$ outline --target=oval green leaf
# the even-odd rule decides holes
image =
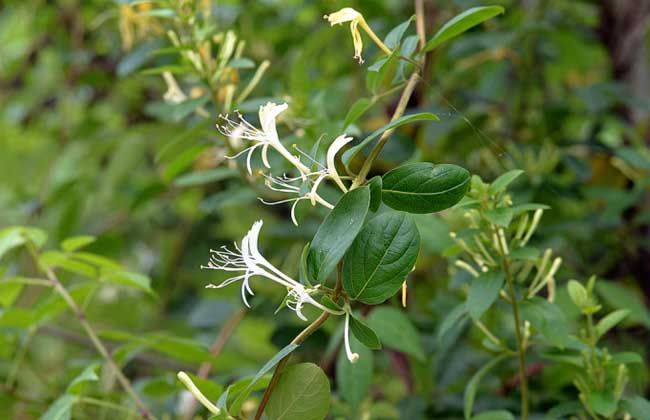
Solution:
[[[437,165],[427,162],[421,162],[398,167],[390,171],[383,176],[382,201],[392,208],[413,213],[431,213],[443,210],[453,206],[461,200],[469,187],[470,183],[470,174],[466,169],[452,164],[441,164]]]
[[[395,294],[400,288],[403,281],[415,263],[420,248],[420,236],[414,221],[407,214],[399,212],[388,212],[375,217],[363,228],[346,253],[343,271],[343,286],[345,290],[352,298],[368,304],[380,304]]]
[[[504,273],[495,271],[491,271],[483,273],[472,281],[469,292],[467,301],[467,305],[470,315],[474,320],[478,320],[490,307],[495,301],[504,282]]]
[[[425,358],[424,351],[421,344],[419,335],[415,327],[404,312],[396,308],[385,306],[377,308],[371,312],[367,319],[369,325],[378,335],[384,346],[410,355],[421,361]]]
[[[342,196],[335,206],[325,219],[314,236],[307,258],[307,267],[310,280],[316,283],[322,283],[334,269],[337,263],[344,255],[360,231],[367,213],[370,201],[370,195],[369,188],[364,186],[351,191]]]
[[[350,329],[356,338],[365,346],[371,349],[375,349],[376,350],[381,348],[381,343],[379,338],[375,332],[368,326],[362,321],[358,318],[351,316],[349,321],[350,323]]]
[[[443,25],[439,31],[428,41],[425,47],[424,52],[430,51],[441,44],[457,36],[471,28],[497,15],[504,13],[505,9],[500,6],[486,6],[484,7],[475,7],[467,10],[456,16]]]
[[[327,416],[330,402],[330,386],[328,378],[318,366],[312,363],[301,363],[289,367],[282,373],[268,402],[265,413],[269,420],[322,420]]]

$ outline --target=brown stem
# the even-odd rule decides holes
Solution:
[[[227,342],[234,332],[246,313],[246,309],[241,309],[231,316],[226,322],[216,338],[210,349],[211,355],[216,358],[220,353]],[[192,399],[187,408],[183,416],[183,420],[192,420],[198,406],[196,399]],[[212,367],[212,363],[208,362],[204,362],[200,367],[197,373],[198,378],[206,379],[208,376]]]
[[[260,420],[265,408],[282,372],[288,363],[291,353],[282,359],[277,365],[270,382],[265,391],[255,416],[254,420]],[[290,343],[299,345],[314,332],[320,328],[329,318],[331,314],[328,312],[323,312],[320,316],[309,325],[299,334]],[[336,301],[340,295],[342,284],[342,262],[337,263],[337,280],[333,299]]]
[[[28,248],[37,265],[44,273],[54,289],[63,299],[76,317],[93,344],[98,353],[105,359],[107,363],[114,371],[117,379],[126,392],[134,402],[138,408],[142,417],[151,420],[157,420],[135,391],[130,381],[124,374],[114,360],[92,327],[87,320],[86,315],[59,280],[54,271],[48,266],[40,264],[38,257],[35,250],[29,243]]]

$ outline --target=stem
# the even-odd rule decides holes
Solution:
[[[111,402],[98,399],[90,397],[80,397],[78,401],[81,403],[89,404],[101,407],[108,408],[113,410],[122,412],[130,415],[137,414],[136,412],[128,408],[122,406],[116,403]]]
[[[254,420],[260,420],[273,390],[277,383],[282,372],[286,366],[291,355],[289,354],[282,359],[277,365],[268,386],[265,391],[259,406],[258,407]],[[329,312],[323,312],[320,316],[309,325],[299,334],[292,340],[291,344],[300,344],[327,321],[331,315]],[[336,301],[340,294],[342,286],[342,262],[337,263],[337,281],[334,293],[333,300]]]
[[[519,362],[519,367],[521,382],[521,420],[528,420],[529,401],[528,403],[528,382],[525,355],[526,350],[523,341],[523,336],[521,330],[521,322],[519,313],[518,302],[516,296],[508,257],[501,240],[497,240],[498,247],[501,254],[503,268],[508,286],[512,306],[515,325],[515,331],[517,343],[517,350]],[[494,233],[497,234],[495,228]]]
[[[76,317],[90,339],[98,353],[104,358],[109,366],[114,370],[116,377],[126,392],[134,402],[138,408],[142,417],[151,420],[156,420],[156,418],[150,411],[138,395],[133,388],[131,383],[118,366],[88,321],[84,312],[77,304],[67,290],[62,284],[52,269],[48,266],[42,265],[39,261],[38,256],[32,244],[28,244],[27,248],[38,266],[46,275],[53,288],[63,299]]]
[[[363,184],[367,176],[374,161],[378,156],[388,140],[394,131],[394,129],[390,129],[383,133],[371,151],[368,157],[365,161],[359,173],[353,183],[351,189],[353,189]],[[416,70],[411,75],[403,91],[396,108],[391,118],[391,122],[401,117],[404,113],[411,96],[420,78],[418,71]]]

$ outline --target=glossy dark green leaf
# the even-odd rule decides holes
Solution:
[[[443,210],[453,206],[463,197],[470,185],[470,173],[465,169],[456,165],[446,164],[435,165],[428,162],[421,162],[398,167],[390,171],[383,176],[382,201],[394,209],[415,213],[431,213]]]
[[[473,279],[470,288],[467,301],[467,307],[473,319],[478,320],[490,307],[497,299],[505,278],[503,273],[499,271],[490,271],[482,274],[477,278]]]
[[[323,283],[334,269],[339,261],[344,255],[360,231],[368,211],[370,196],[369,188],[364,186],[351,191],[342,196],[320,226],[312,240],[307,258],[307,264],[309,279],[316,283]]]
[[[368,304],[377,304],[385,301],[396,293],[415,263],[419,250],[420,242],[419,233],[415,224],[411,217],[403,212],[390,212],[381,214],[373,219],[363,228],[346,253],[343,271],[343,288],[352,298]]]
[[[268,402],[265,413],[269,420],[323,420],[328,414],[330,402],[330,386],[329,381],[323,370],[313,363],[300,363],[289,367],[282,373]]]
[[[433,37],[426,44],[424,51],[429,51],[435,48],[441,44],[457,36],[471,28],[497,15],[504,13],[505,9],[500,6],[486,6],[484,7],[475,7],[467,10],[456,16],[443,25]]]
[[[347,166],[357,154],[361,152],[367,145],[386,131],[412,122],[421,121],[439,121],[439,118],[434,114],[425,112],[423,113],[419,113],[407,115],[400,117],[378,129],[365,138],[357,145],[344,152],[342,156],[342,162]]]
[[[381,343],[379,338],[375,332],[367,325],[360,319],[353,316],[351,316],[349,322],[350,329],[356,338],[365,346],[371,349],[377,350],[381,348]]]
[[[381,176],[375,176],[368,182],[368,186],[370,190],[370,203],[369,207],[370,211],[375,212],[378,210],[381,204],[382,190],[382,180]]]
[[[380,339],[383,346],[408,354],[419,360],[424,360],[424,351],[420,341],[420,337],[415,327],[409,319],[404,311],[393,307],[383,306],[373,310],[367,318],[368,325],[376,332]]]

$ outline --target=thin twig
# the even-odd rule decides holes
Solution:
[[[126,392],[131,398],[138,408],[142,417],[151,420],[157,420],[142,400],[135,391],[130,381],[124,374],[114,360],[88,321],[85,314],[59,280],[54,271],[48,266],[41,264],[33,245],[28,244],[28,248],[37,265],[46,275],[55,290],[63,299],[76,317],[90,339],[98,353],[104,358],[109,366],[114,370],[116,377]]]

